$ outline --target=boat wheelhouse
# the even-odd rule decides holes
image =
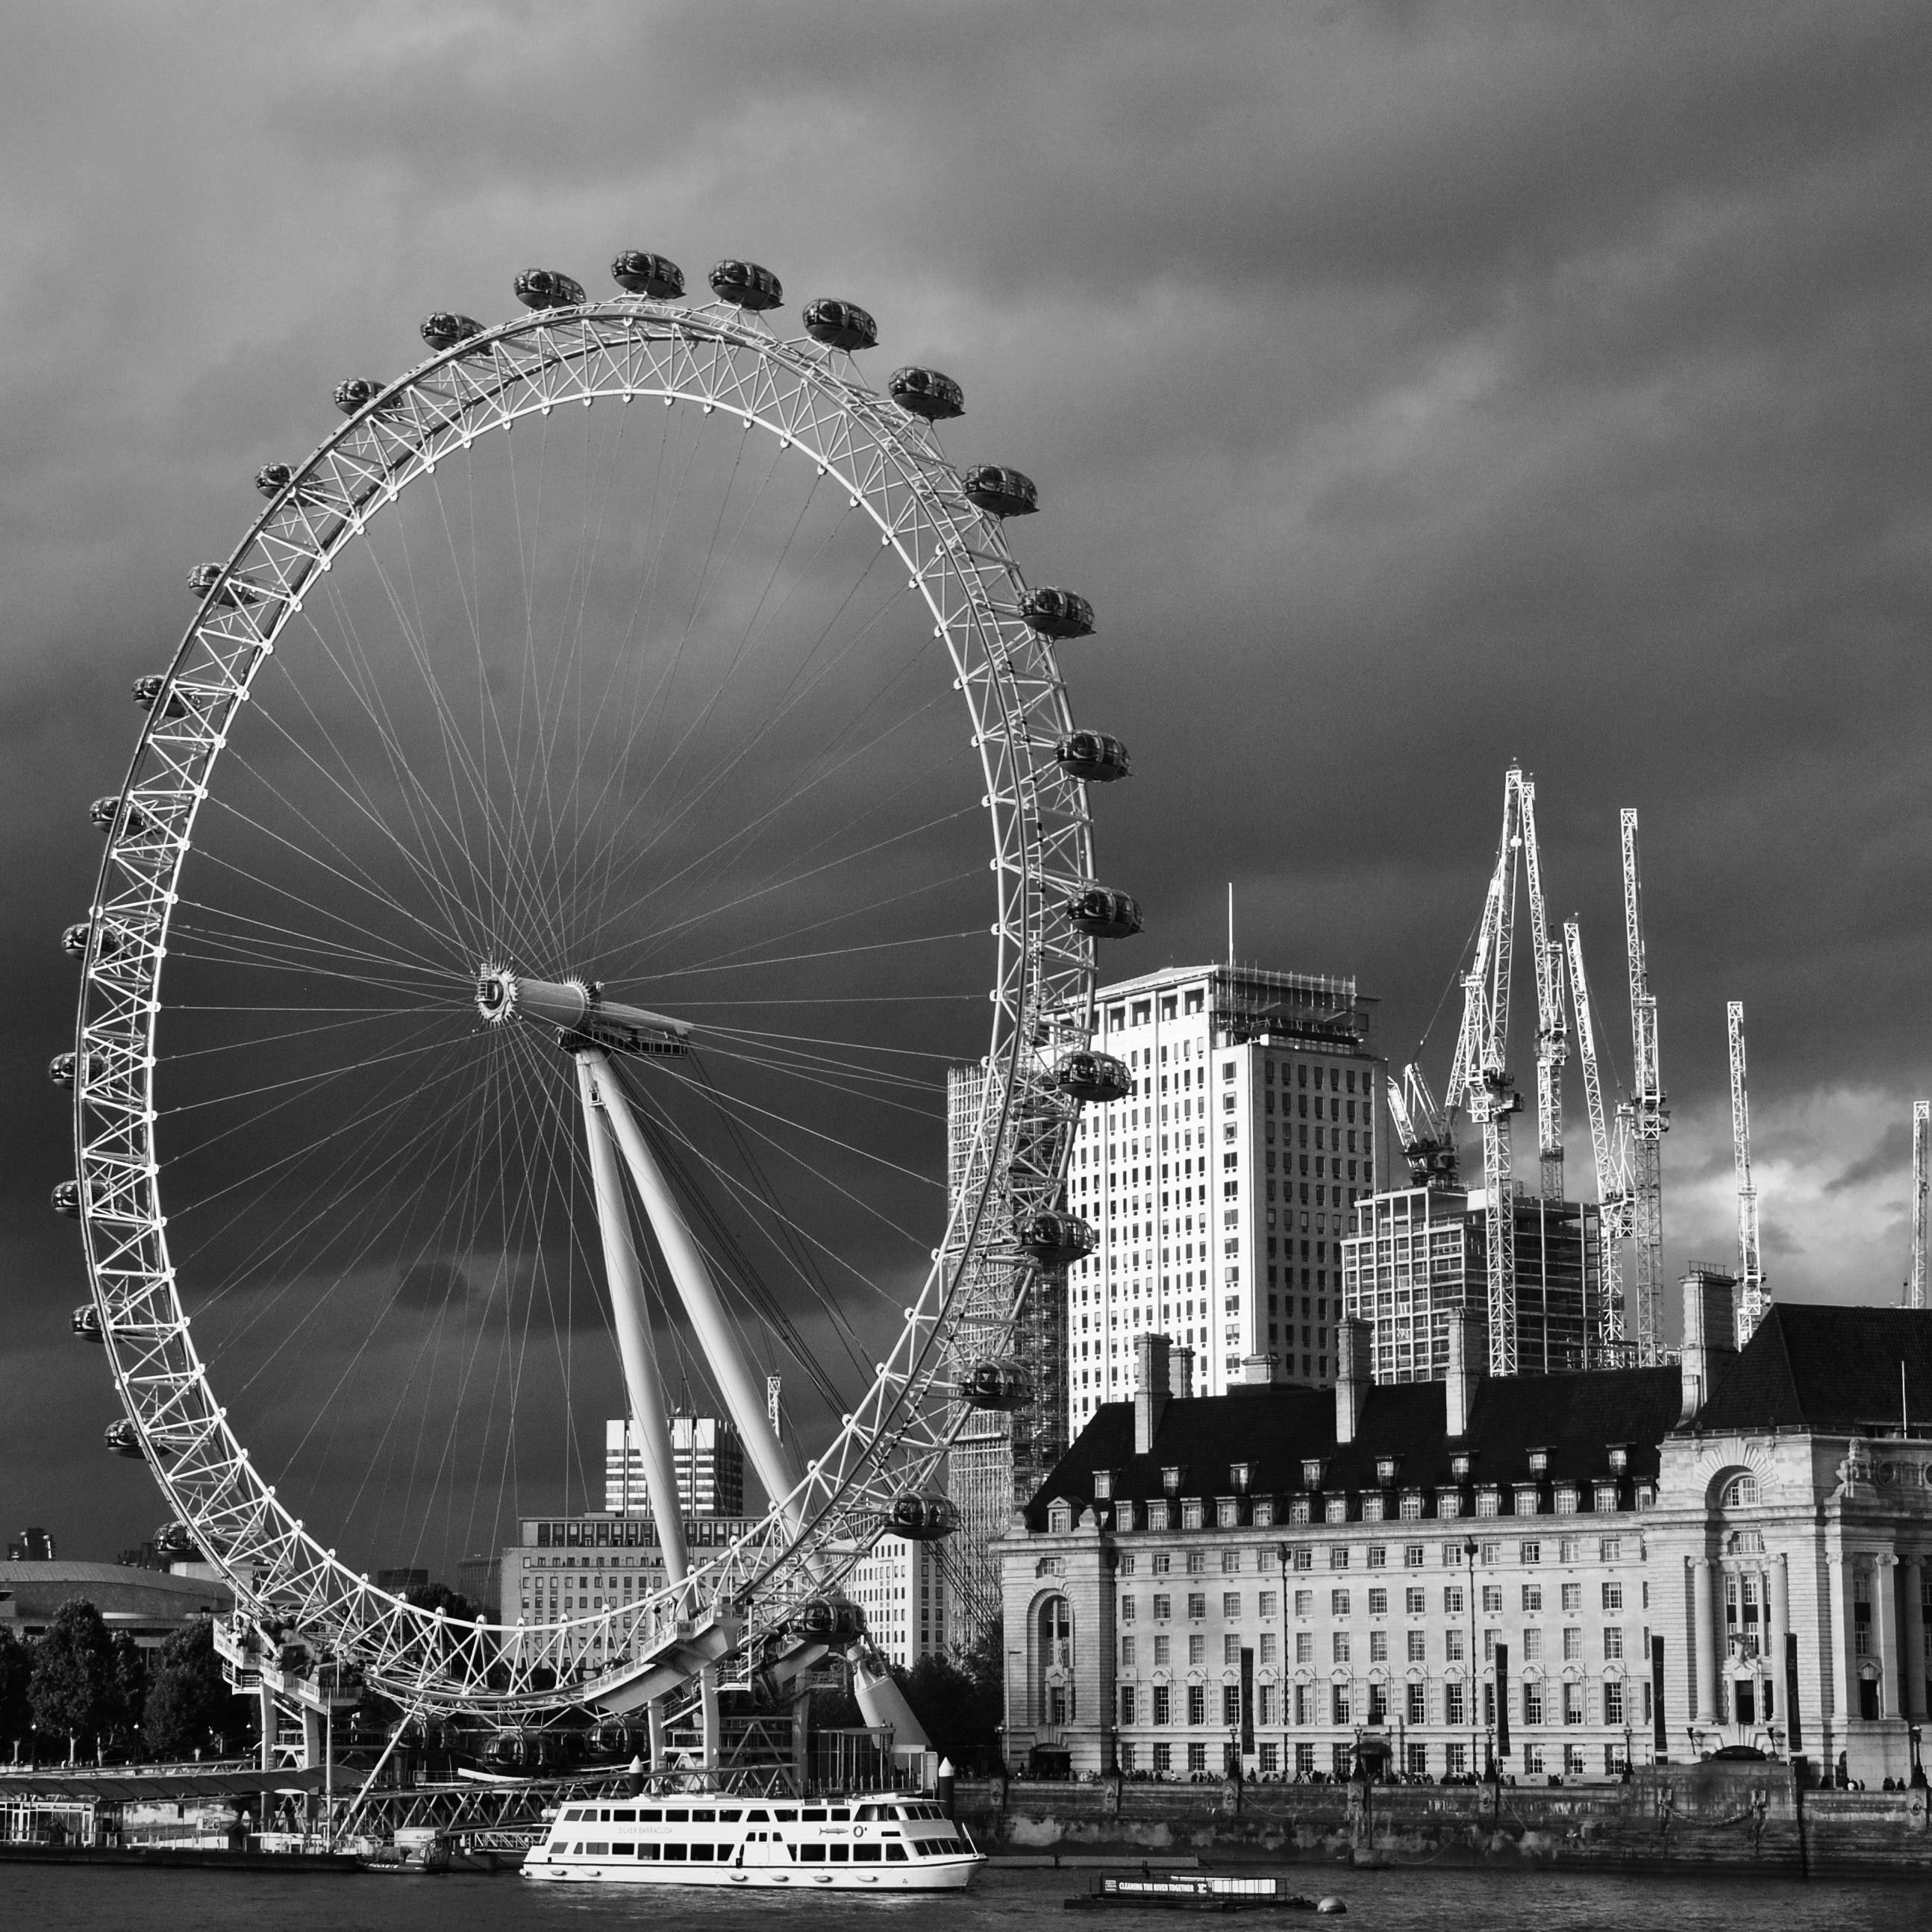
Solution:
[[[836,1801],[733,1801],[705,1793],[562,1806],[544,1844],[533,1850],[523,1866],[524,1876],[540,1881],[647,1886],[776,1886],[889,1891],[964,1889],[984,1861],[967,1834],[932,1800],[903,1793],[881,1793]]]

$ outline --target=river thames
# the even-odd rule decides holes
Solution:
[[[986,1872],[969,1894],[892,1899],[709,1894],[703,1892],[620,1892],[526,1884],[515,1877],[334,1876],[303,1877],[18,1865],[4,1870],[5,1921],[32,1932],[532,1932],[532,1928],[635,1925],[645,1919],[720,1932],[789,1924],[830,1929],[873,1922],[926,1932],[990,1925],[1015,1932],[1065,1925],[1063,1900],[1086,1887],[1085,1871],[1007,1869]],[[1734,1932],[1741,1925],[1771,1924],[1783,1932],[1891,1932],[1932,1925],[1932,1886],[1914,1879],[1802,1882],[1725,1874],[1682,1878],[1414,1869],[1372,1873],[1306,1865],[1282,1868],[1311,1896],[1332,1892],[1346,1900],[1352,1923],[1382,1932],[1569,1932],[1614,1927],[1619,1932]],[[1172,1913],[1123,1911],[1107,1922],[1156,1928],[1175,1923]]]

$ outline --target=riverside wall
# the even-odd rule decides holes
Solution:
[[[1719,1865],[1811,1876],[1932,1870],[1927,1791],[1805,1790],[1786,1765],[1708,1763],[1638,1771],[1629,1783],[1545,1787],[1321,1785],[1142,1784],[1109,1778],[1094,1784],[961,1780],[955,1809],[985,1851],[1116,1855],[1134,1862],[1184,1852],[1214,1858],[1384,1866],[1460,1864],[1654,1870]]]

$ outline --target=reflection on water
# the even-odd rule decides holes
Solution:
[[[1087,1886],[1087,1871],[992,1870],[968,1894],[899,1898],[705,1893],[702,1891],[613,1893],[526,1884],[513,1877],[276,1877],[236,1874],[18,1866],[0,1870],[7,1922],[34,1932],[526,1932],[638,1925],[647,1918],[716,1932],[788,1925],[838,1928],[873,1922],[926,1932],[996,1924],[1004,1932],[1066,1926],[1062,1900]],[[1307,1865],[1287,1868],[1302,1891],[1342,1896],[1354,1924],[1381,1932],[1570,1932],[1613,1926],[1620,1932],[1735,1932],[1741,1924],[1770,1922],[1780,1932],[1932,1932],[1932,1886],[1918,1880],[1799,1882],[1724,1874],[1681,1878],[1412,1869],[1376,1873]],[[1172,1913],[1108,1910],[1107,1925],[1156,1932],[1175,1924]],[[1268,1916],[1256,1924],[1306,1923]]]

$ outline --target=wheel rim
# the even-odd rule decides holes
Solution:
[[[776,337],[752,314],[622,299],[520,320],[449,349],[379,395],[318,449],[257,520],[214,583],[154,703],[116,812],[92,914],[76,1046],[77,1170],[88,1262],[117,1385],[159,1482],[250,1612],[287,1622],[328,1651],[361,1661],[376,1683],[422,1706],[538,1708],[560,1701],[554,1681],[572,1658],[635,1654],[675,1610],[665,1594],[537,1628],[488,1624],[459,1634],[373,1584],[307,1530],[229,1424],[199,1347],[162,1214],[166,1112],[163,968],[172,949],[184,959],[174,976],[220,963],[191,953],[210,938],[193,881],[199,830],[231,735],[242,761],[267,668],[293,644],[338,567],[454,458],[568,404],[619,407],[662,398],[737,422],[844,493],[905,572],[962,694],[993,836],[995,921],[988,1081],[976,1130],[976,1188],[957,1202],[890,1352],[791,1500],[804,1530],[790,1531],[776,1502],[755,1532],[699,1565],[700,1591],[721,1604],[754,1600],[753,1626],[778,1623],[854,1560],[895,1495],[926,1485],[963,1411],[948,1397],[958,1378],[961,1298],[948,1290],[976,1260],[1023,1271],[1010,1226],[1056,1197],[1072,1108],[1052,1084],[1057,1048],[1089,1029],[1093,946],[1058,910],[1093,877],[1084,790],[1052,755],[1071,724],[1050,645],[1018,616],[1025,588],[996,520],[974,508],[926,425],[862,387],[848,357]],[[254,968],[291,969],[284,944],[258,945]],[[609,1670],[572,1685],[569,1701],[592,1701]]]

